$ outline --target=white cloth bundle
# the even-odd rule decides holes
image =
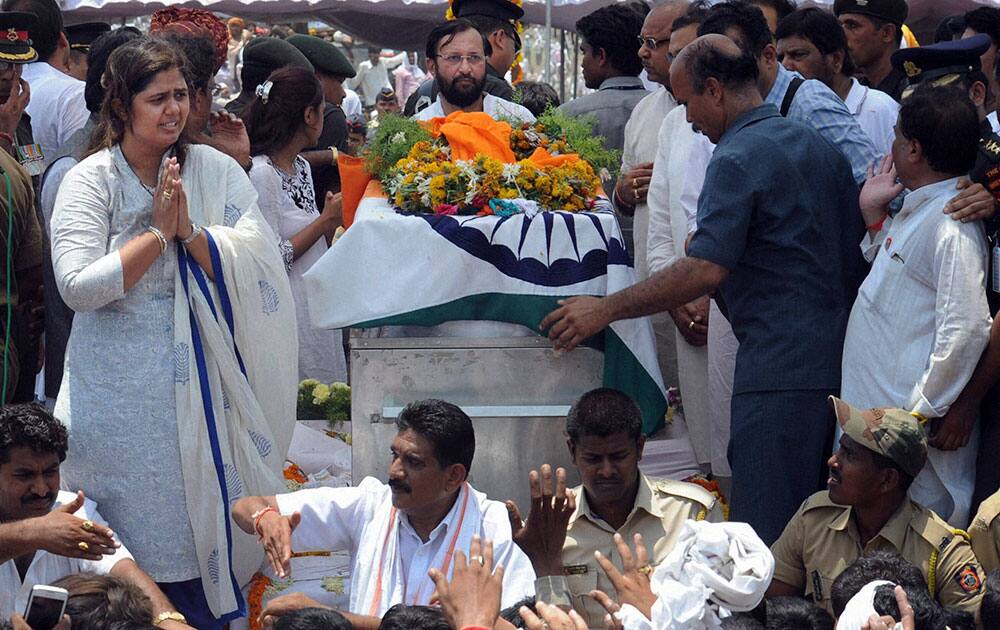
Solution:
[[[867,584],[849,600],[843,612],[837,621],[836,630],[861,630],[872,614],[879,615],[874,606],[874,599],[878,587],[885,585],[895,586],[893,582],[882,580],[876,580]],[[903,626],[898,622],[893,628],[900,630]]]
[[[652,620],[647,619],[634,607],[626,604],[618,614],[626,630],[680,629],[689,630],[713,630],[721,627],[720,611],[724,617],[730,612],[751,611],[761,602],[773,575],[774,559],[769,549],[747,523],[714,523],[687,520],[672,551],[651,576],[652,591],[659,597],[652,608]]]

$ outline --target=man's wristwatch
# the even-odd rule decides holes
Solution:
[[[182,623],[187,624],[187,620],[182,613],[175,611],[164,611],[155,617],[152,622],[154,626],[159,626],[166,621],[176,621]]]

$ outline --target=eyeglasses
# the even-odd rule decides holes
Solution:
[[[656,39],[652,37],[646,37],[638,36],[638,40],[640,47],[645,46],[651,50],[656,50],[659,45],[669,42],[669,37],[661,39]]]
[[[482,55],[474,54],[472,55],[437,55],[436,57],[448,65],[453,66],[460,66],[464,61],[468,62],[470,66],[478,66],[485,63],[485,57]]]

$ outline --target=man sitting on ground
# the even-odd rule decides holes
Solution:
[[[913,416],[901,409],[873,409],[861,411],[836,398],[831,398],[842,433],[839,449],[829,460],[830,474],[827,491],[814,494],[805,501],[772,548],[776,568],[767,596],[793,595],[809,597],[831,612],[831,585],[841,572],[863,554],[878,550],[895,551],[919,568],[930,587],[932,596],[943,605],[974,612],[982,600],[982,569],[962,531],[953,529],[933,512],[910,500],[906,492],[927,460],[927,444],[923,429]]]
[[[567,445],[582,479],[582,485],[567,492],[565,486],[565,470],[556,470],[556,488],[553,494],[552,471],[547,464],[530,475],[532,506],[527,522],[522,524],[519,508],[509,500],[514,539],[531,560],[537,576],[538,599],[553,604],[573,606],[591,627],[600,627],[606,611],[589,593],[597,588],[617,600],[615,588],[595,560],[595,550],[609,558],[616,557],[613,536],[617,533],[631,545],[635,534],[641,534],[650,551],[650,571],[670,554],[684,521],[690,519],[717,522],[724,520],[721,507],[713,495],[696,484],[647,478],[638,468],[646,438],[641,434],[641,411],[635,402],[617,390],[602,388],[585,393],[572,407],[566,420]]]
[[[396,420],[398,432],[392,443],[388,485],[369,477],[353,488],[316,488],[270,497],[246,497],[233,504],[233,519],[244,532],[259,535],[268,558],[279,577],[286,577],[293,548],[298,552],[350,550],[353,561],[349,619],[358,628],[378,628],[380,618],[393,604],[429,605],[435,589],[427,570],[433,567],[450,576],[454,551],[469,549],[474,535],[494,542],[497,562],[505,567],[503,579],[503,606],[507,606],[533,593],[534,574],[527,559],[511,539],[510,528],[503,505],[474,490],[467,480],[475,449],[475,436],[470,418],[457,406],[440,400],[424,400],[407,405]],[[277,616],[292,609],[319,605],[301,593],[273,599],[262,614]]]
[[[435,102],[415,115],[416,120],[427,120],[437,117],[443,117],[457,111],[474,112],[484,112],[495,118],[502,117],[534,123],[535,117],[527,109],[520,105],[484,92],[486,77],[486,43],[482,34],[467,20],[459,18],[436,26],[429,35],[426,50],[428,71],[433,74],[439,93]]]
[[[7,619],[12,613],[24,611],[32,586],[50,584],[67,575],[84,572],[113,576],[138,587],[152,603],[152,619],[163,628],[189,628],[170,602],[148,575],[140,569],[97,511],[96,504],[79,493],[60,491],[60,464],[65,458],[68,444],[66,428],[40,406],[25,404],[0,407],[0,563],[0,617]]]

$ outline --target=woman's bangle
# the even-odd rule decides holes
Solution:
[[[331,150],[332,158],[331,165],[335,166],[338,164],[339,154],[339,150],[333,146],[329,146],[330,152]]]
[[[167,240],[161,230],[160,230],[154,226],[149,226],[146,230],[150,232],[156,237],[159,242],[160,248],[160,254],[162,254],[166,251],[168,244]]]
[[[270,512],[272,512],[280,515],[277,509],[271,506],[263,508],[252,514],[253,526],[254,532],[261,538],[263,538],[263,534],[260,528],[260,523],[263,516]]]
[[[200,236],[203,230],[202,226],[201,226],[193,222],[191,224],[191,232],[187,238],[181,240],[181,243],[186,246],[191,243]]]

